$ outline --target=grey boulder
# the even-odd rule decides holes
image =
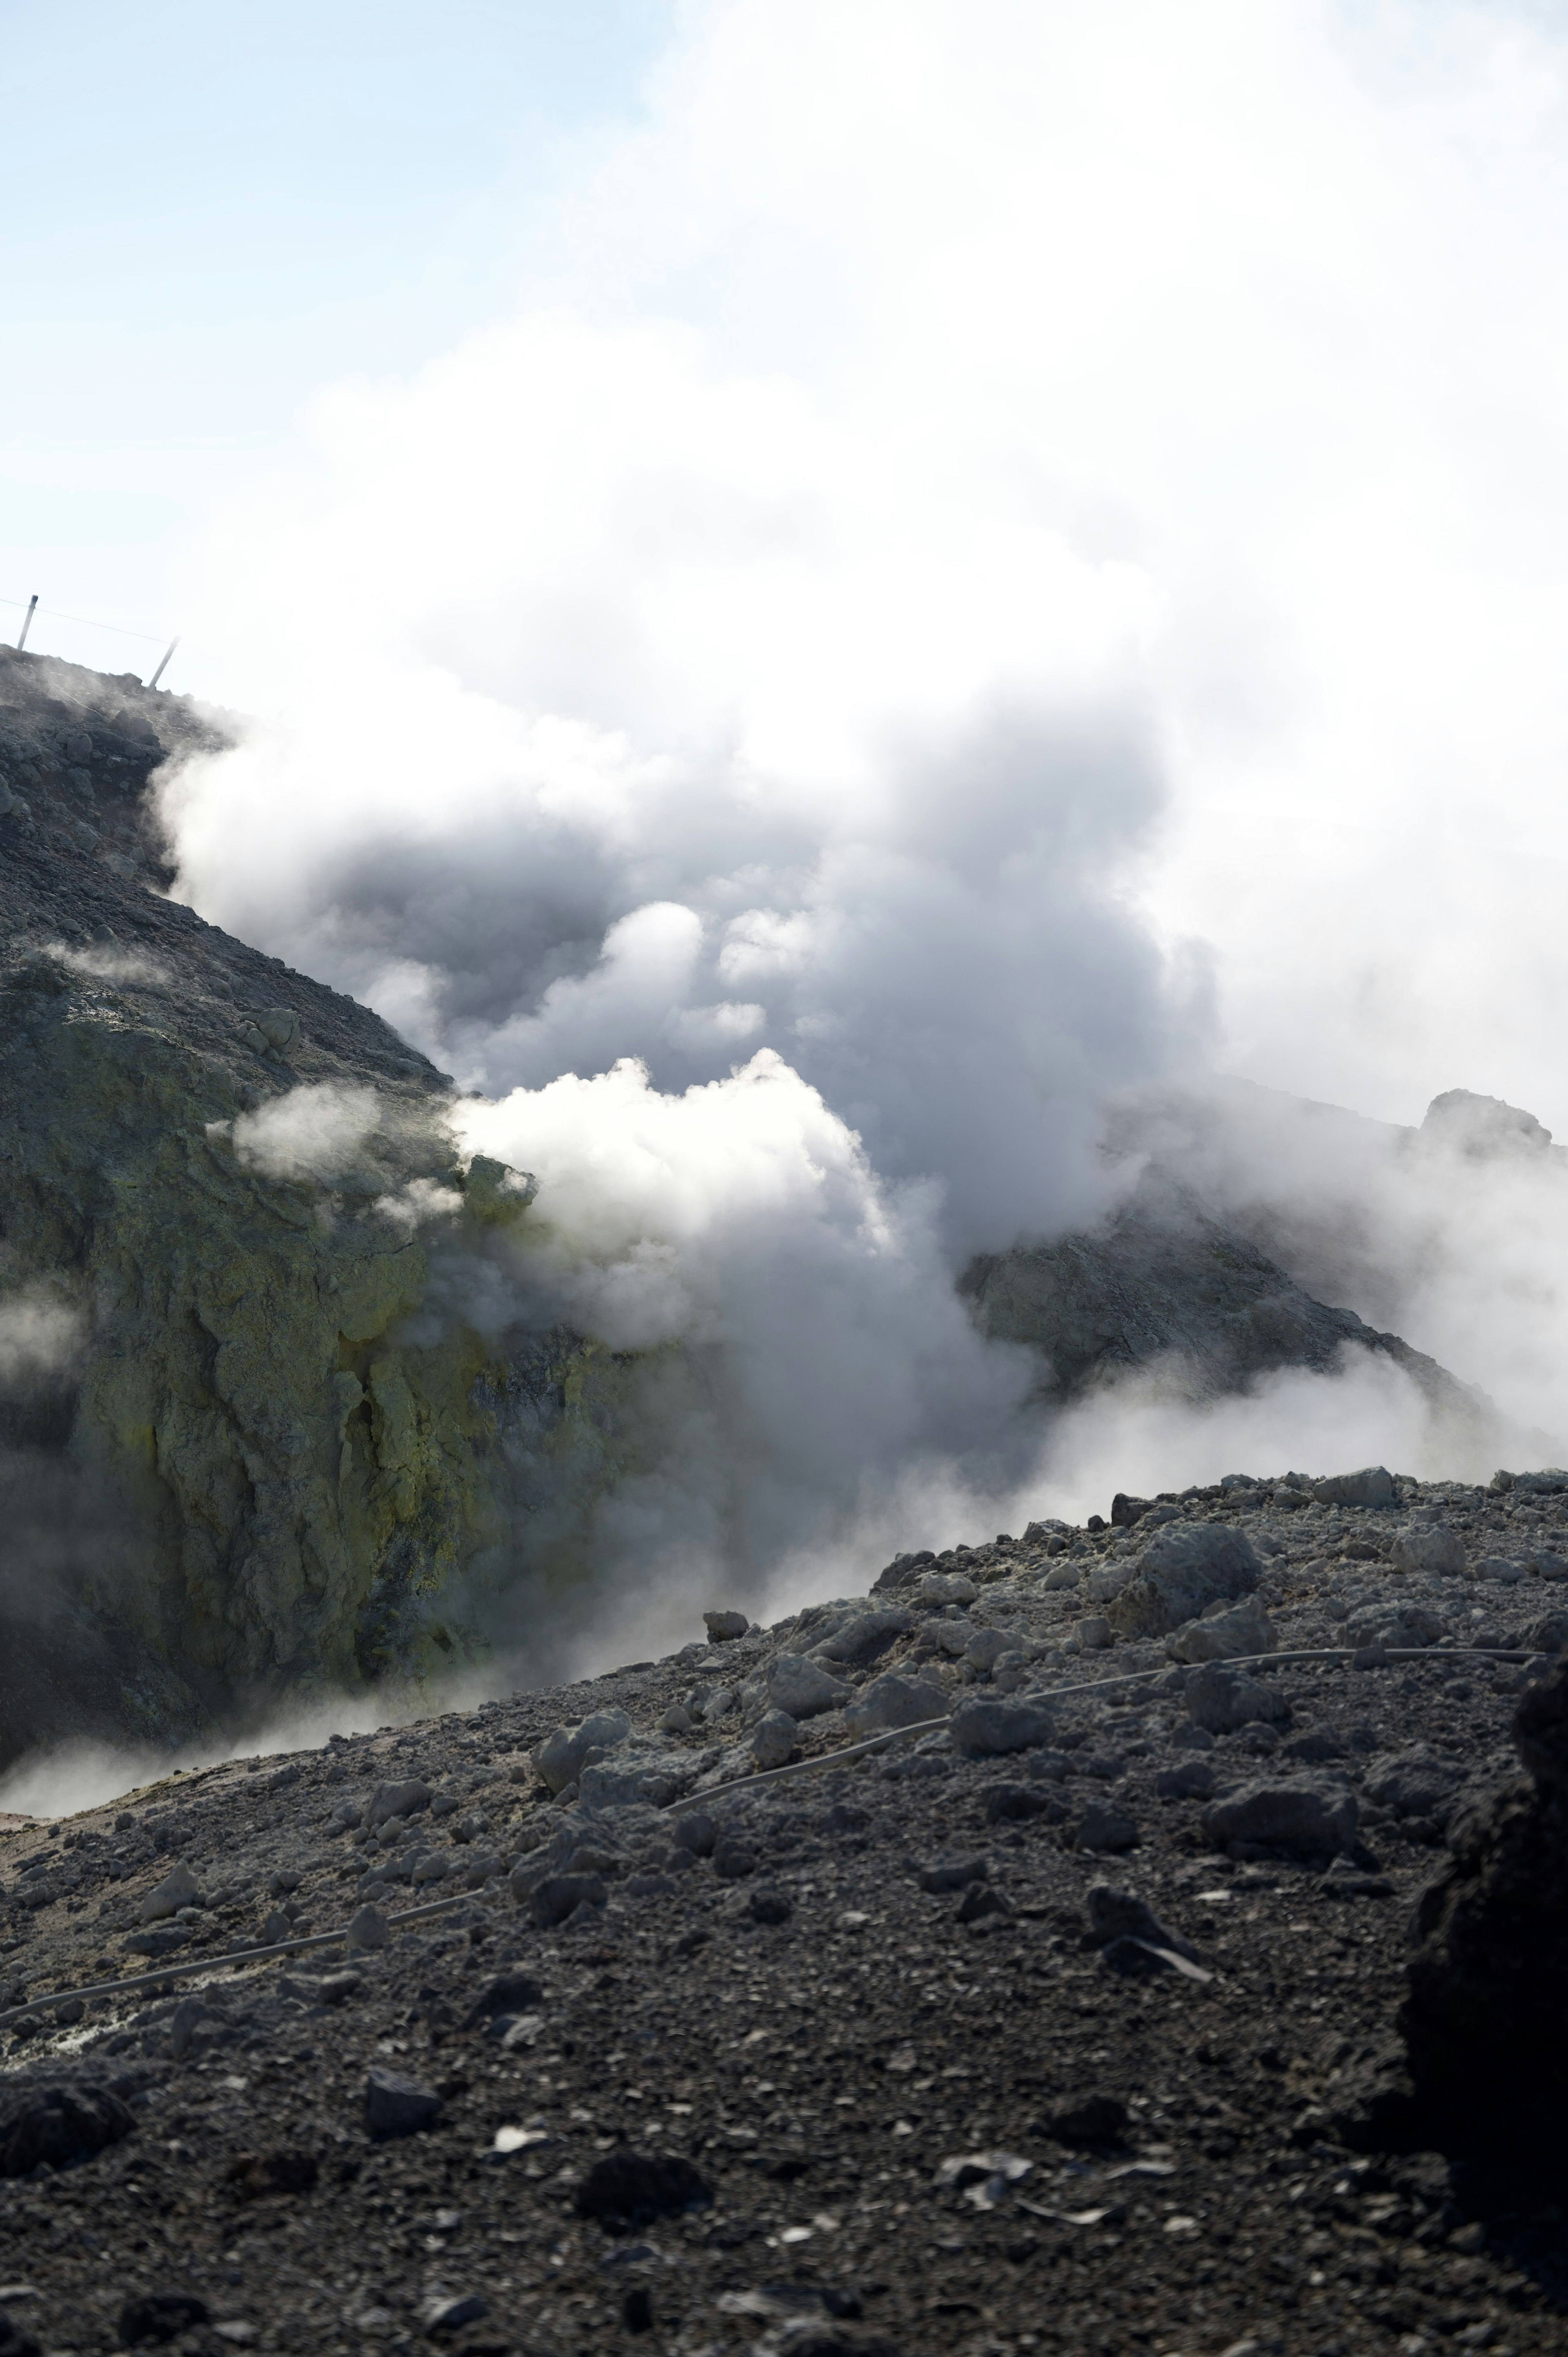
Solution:
[[[411,1779],[397,1782],[381,1782],[375,1787],[364,1810],[363,1824],[372,1831],[394,1821],[406,1818],[428,1807],[434,1796],[431,1789],[422,1779]]]
[[[889,1672],[880,1675],[863,1689],[844,1712],[849,1727],[857,1739],[946,1717],[950,1706],[947,1690],[933,1680]]]
[[[1457,1575],[1465,1570],[1466,1558],[1464,1544],[1458,1534],[1444,1523],[1412,1525],[1397,1533],[1390,1555],[1394,1569],[1407,1573],[1423,1572]]]
[[[442,2100],[435,2092],[404,2076],[381,2067],[372,2067],[368,2073],[366,2094],[366,2120],[370,2134],[381,2138],[411,2134],[433,2125],[441,2116]]]
[[[1245,1534],[1230,1525],[1184,1521],[1161,1527],[1143,1553],[1133,1578],[1109,1602],[1109,1617],[1117,1633],[1125,1636],[1161,1636],[1202,1615],[1210,1603],[1234,1601],[1255,1590],[1261,1573],[1260,1560]]]
[[[1311,1492],[1317,1503],[1345,1507],[1378,1508],[1394,1504],[1396,1496],[1393,1479],[1384,1467],[1376,1466],[1316,1481],[1311,1486]]]
[[[1425,1818],[1447,1823],[1464,1781],[1464,1772],[1459,1765],[1416,1745],[1393,1753],[1381,1755],[1369,1761],[1363,1785],[1368,1797],[1402,1818]]]
[[[777,1709],[768,1709],[751,1730],[746,1743],[758,1771],[768,1771],[787,1764],[796,1747],[799,1735],[798,1722],[789,1713]]]
[[[1251,1723],[1277,1723],[1289,1717],[1288,1705],[1273,1688],[1242,1670],[1217,1662],[1205,1663],[1187,1684],[1184,1701],[1193,1724],[1213,1735],[1230,1734]]]
[[[1359,1810],[1356,1796],[1348,1787],[1302,1779],[1264,1779],[1247,1782],[1214,1800],[1203,1813],[1202,1826],[1207,1838],[1218,1849],[1240,1845],[1305,1857],[1331,1857],[1355,1842]]]
[[[854,1690],[828,1674],[818,1663],[800,1655],[785,1653],[776,1656],[767,1674],[767,1697],[769,1707],[785,1712],[797,1720],[818,1716],[845,1704]]]
[[[631,1733],[631,1722],[624,1711],[615,1709],[591,1714],[575,1727],[558,1727],[534,1749],[531,1756],[540,1777],[557,1794],[577,1780],[590,1753],[602,1754],[623,1743]]]
[[[974,1754],[996,1755],[1025,1749],[1047,1742],[1053,1730],[1052,1714],[1047,1704],[1029,1698],[1010,1699],[973,1696],[961,1701],[951,1713],[950,1727],[952,1740],[960,1749]]]
[[[908,1609],[895,1606],[870,1609],[847,1620],[812,1652],[820,1662],[863,1667],[875,1659],[913,1625],[915,1616]]]
[[[1259,1656],[1277,1650],[1277,1638],[1263,1605],[1254,1597],[1184,1626],[1167,1640],[1166,1651],[1176,1660],[1192,1664],[1219,1660],[1234,1660]]]
[[[661,1808],[683,1790],[699,1763],[698,1756],[667,1747],[656,1738],[640,1737],[618,1744],[602,1759],[590,1759],[578,1770],[577,1781],[581,1803],[598,1808],[645,1804]]]

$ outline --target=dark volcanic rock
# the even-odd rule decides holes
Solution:
[[[1240,1390],[1274,1370],[1294,1365],[1328,1372],[1348,1348],[1394,1360],[1437,1406],[1466,1414],[1484,1404],[1437,1364],[1392,1333],[1376,1331],[1353,1312],[1318,1302],[1244,1233],[1208,1216],[1190,1189],[1151,1168],[1125,1208],[1097,1232],[976,1257],[959,1284],[982,1330],[991,1338],[1028,1345],[1045,1362],[1042,1390],[1061,1400],[1135,1368],[1156,1368],[1173,1391],[1200,1400]]]
[[[89,2084],[45,2087],[29,2096],[19,2109],[0,2128],[0,2177],[24,2178],[41,2163],[57,2169],[108,2147],[134,2132],[136,2120],[124,2103],[103,2088]]]
[[[1563,2035],[1563,1993],[1568,1987],[1568,1663],[1526,1693],[1513,1723],[1517,1748],[1530,1774],[1466,1813],[1453,1833],[1455,1854],[1445,1872],[1423,1893],[1415,1916],[1419,1945],[1409,1967],[1409,1996],[1401,2018],[1415,2093],[1424,2111],[1462,2139],[1552,2151],[1561,2166],[1563,2121],[1568,2111],[1568,2043]]]
[[[714,2191],[693,2163],[682,2156],[664,2154],[649,2156],[625,2147],[596,2161],[576,2190],[575,2204],[580,2214],[614,2227],[645,2225],[656,2219],[710,2205]]]

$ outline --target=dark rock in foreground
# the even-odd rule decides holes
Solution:
[[[1528,1775],[1466,1813],[1451,1831],[1452,1863],[1421,1900],[1415,1925],[1420,1943],[1410,1967],[1410,1995],[1402,2018],[1413,2092],[1435,2130],[1477,2146],[1552,2152],[1561,2170],[1563,2126],[1568,2112],[1568,1663],[1527,1691],[1514,1720],[1514,1739]]]

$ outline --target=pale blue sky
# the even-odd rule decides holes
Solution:
[[[0,0],[7,116],[0,299],[0,599],[41,592],[43,606],[156,632],[180,626],[171,587],[178,548],[212,504],[287,447],[303,402],[334,377],[410,368],[511,306],[532,222],[571,154],[635,118],[642,79],[671,30],[673,0],[445,0],[436,10],[404,0],[276,0],[265,8],[228,0]],[[109,668],[144,668],[153,649],[40,618],[28,643]],[[0,636],[14,638],[19,612],[0,605]]]

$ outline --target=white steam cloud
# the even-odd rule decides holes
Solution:
[[[1202,1420],[1147,1400],[1043,1430],[1018,1357],[980,1345],[952,1300],[951,1275],[971,1252],[1092,1222],[1122,1184],[1100,1153],[1106,1108],[1224,1069],[1406,1122],[1456,1083],[1568,1115],[1555,1046],[1568,1006],[1557,911],[1568,841],[1560,550],[1568,539],[1567,336],[1555,302],[1568,227],[1568,33],[1525,5],[1352,6],[1316,1],[1012,0],[729,0],[694,9],[650,91],[646,123],[564,190],[517,316],[397,384],[340,386],[321,401],[299,471],[223,521],[188,601],[209,615],[209,679],[258,723],[239,750],[188,768],[166,790],[185,895],[216,921],[371,1001],[458,1079],[466,1142],[540,1174],[537,1219],[562,1312],[621,1348],[672,1340],[724,1355],[727,1414],[691,1460],[743,1466],[746,1563],[818,1580],[879,1550],[1255,1459],[1418,1458],[1426,1427],[1404,1378],[1294,1379]],[[1563,1427],[1556,1175],[1280,1142],[1240,1122],[1210,1145],[1205,1183],[1295,1253],[1299,1274],[1489,1388],[1517,1422]],[[697,1469],[616,1540],[626,1561],[734,1560]],[[320,1128],[246,1134],[252,1154],[317,1155]]]

